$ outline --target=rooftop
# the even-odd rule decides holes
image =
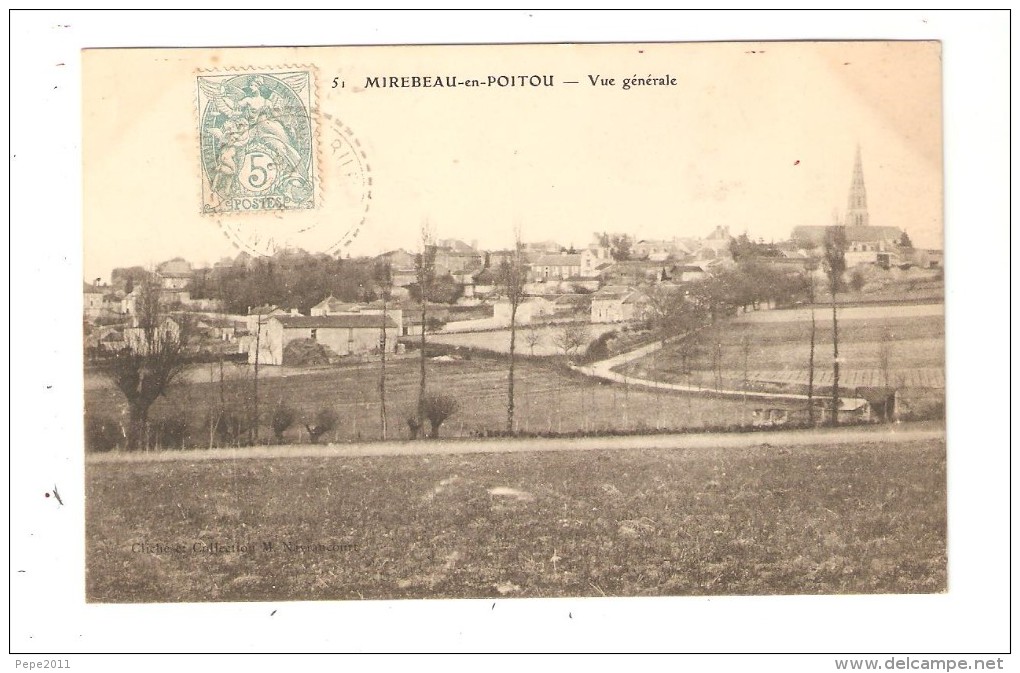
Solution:
[[[271,319],[278,321],[285,329],[298,328],[379,328],[383,326],[383,315],[353,314],[351,315],[314,316],[295,316],[289,315],[275,316]],[[397,325],[388,315],[385,320],[385,327],[396,329]]]

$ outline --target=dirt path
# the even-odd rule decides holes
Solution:
[[[320,445],[291,445],[226,449],[93,454],[86,457],[86,464],[179,461],[232,460],[302,457],[342,457],[453,454],[604,450],[720,448],[735,449],[764,445],[788,447],[806,445],[853,443],[880,443],[893,444],[910,441],[945,440],[945,427],[938,423],[927,422],[897,425],[883,425],[760,432],[685,434],[576,438],[466,439],[417,442],[399,441]]]

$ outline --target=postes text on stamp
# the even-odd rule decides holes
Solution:
[[[313,78],[309,70],[266,71],[202,75],[197,76],[199,111],[199,136],[203,189],[202,212],[221,213],[244,211],[280,211],[313,209],[316,204],[316,146],[312,114]]]

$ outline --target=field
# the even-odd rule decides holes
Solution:
[[[716,369],[721,375],[723,387],[740,390],[744,384],[745,354],[747,377],[751,383],[768,382],[780,383],[788,392],[804,392],[808,379],[810,324],[807,310],[796,311],[770,311],[715,326],[700,333],[690,342],[671,344],[661,351],[632,362],[618,370],[634,376],[679,383],[690,383],[711,387],[716,384]],[[850,390],[859,386],[889,386],[903,388],[944,389],[944,316],[927,314],[935,311],[919,311],[917,315],[893,315],[907,311],[910,307],[889,307],[885,309],[841,309],[840,327],[841,387]],[[815,384],[823,387],[832,385],[832,333],[831,310],[817,309],[816,316]]]
[[[369,457],[322,457],[152,462],[86,462],[87,598],[93,602],[258,601],[361,599],[584,596],[896,593],[946,591],[946,485],[944,441],[842,444],[820,438],[818,444],[779,446],[750,442],[746,448],[653,449]]]
[[[524,432],[573,432],[577,431],[704,428],[739,424],[750,417],[741,402],[651,391],[601,383],[551,363],[528,362],[522,358],[517,364],[516,381],[517,430]],[[299,410],[299,421],[284,437],[289,442],[308,441],[302,424],[325,405],[338,411],[341,423],[324,441],[338,442],[380,439],[380,409],[378,391],[378,365],[360,365],[301,371],[262,367],[273,375],[259,378],[259,393],[261,410],[266,413],[281,399]],[[478,357],[471,360],[427,363],[429,388],[449,393],[460,402],[460,410],[442,427],[442,436],[465,437],[506,429],[506,362]],[[169,413],[184,413],[189,423],[188,446],[209,446],[205,414],[218,403],[221,391],[217,368],[207,366],[194,371],[186,383],[175,386],[167,398],[158,400],[152,411],[153,419]],[[387,415],[390,439],[409,436],[404,418],[415,410],[418,391],[418,360],[404,359],[387,364]],[[126,404],[122,395],[96,375],[88,375],[84,402],[89,413],[126,421]],[[239,390],[246,394],[253,390],[249,367],[228,368],[224,387],[228,398]],[[262,439],[271,436],[267,420],[263,417]]]
[[[541,356],[562,355],[562,351],[556,344],[556,336],[563,331],[563,325],[538,325],[534,327],[521,326],[517,331],[516,350],[517,354]],[[450,334],[437,333],[429,336],[429,340],[434,343],[480,349],[500,353],[509,353],[510,330],[504,330]],[[620,330],[623,326],[616,324],[587,324],[589,340],[593,340],[604,333],[613,330]],[[529,333],[535,335],[536,341],[533,348],[526,340]]]

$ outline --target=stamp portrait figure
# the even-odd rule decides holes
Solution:
[[[315,206],[314,144],[310,108],[311,74],[306,71],[278,73],[253,73],[198,76],[200,128],[199,136],[203,174],[203,213],[244,211],[311,209]]]

